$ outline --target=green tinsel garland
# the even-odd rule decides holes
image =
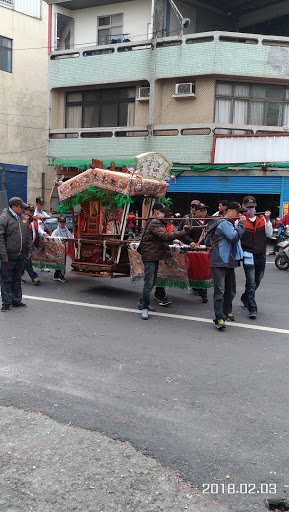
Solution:
[[[78,205],[88,201],[96,199],[100,199],[103,206],[108,206],[112,207],[114,206],[118,207],[122,207],[127,204],[133,203],[133,200],[129,196],[122,194],[107,196],[102,192],[102,190],[96,187],[91,187],[85,191],[81,191],[77,192],[75,196],[71,199],[60,202],[56,212],[65,214],[69,213],[71,209]]]

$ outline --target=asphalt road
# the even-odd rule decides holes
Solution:
[[[66,284],[53,281],[53,274],[40,272],[41,286],[36,287],[29,283],[22,286],[28,306],[26,310],[15,309],[1,315],[0,405],[11,406],[27,411],[38,411],[61,423],[103,433],[112,439],[130,442],[136,449],[178,472],[180,476],[196,485],[211,498],[235,512],[265,511],[264,498],[286,498],[289,493],[288,440],[289,436],[288,378],[289,346],[289,271],[278,271],[273,264],[273,257],[268,257],[266,272],[257,296],[259,314],[256,322],[249,320],[239,300],[244,284],[243,269],[237,269],[238,289],[234,307],[237,325],[229,325],[223,333],[217,332],[212,321],[212,290],[209,291],[209,304],[200,304],[200,298],[175,289],[167,289],[173,304],[166,308],[156,307],[157,313],[165,313],[170,316],[154,315],[142,322],[136,307],[142,284],[131,284],[129,279],[96,279],[68,274]]]

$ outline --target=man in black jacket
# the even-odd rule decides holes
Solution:
[[[26,307],[22,300],[21,278],[25,265],[25,259],[30,258],[32,251],[32,231],[26,218],[23,214],[23,209],[28,207],[20,197],[14,197],[9,200],[9,208],[3,212],[0,218],[0,248],[1,268],[1,285],[2,305],[1,312],[7,312],[11,306],[16,307]]]

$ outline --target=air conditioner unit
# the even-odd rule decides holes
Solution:
[[[149,98],[150,96],[150,87],[140,87],[139,90],[139,98]]]
[[[176,88],[175,93],[177,95],[190,95],[195,93],[195,84],[191,82],[189,83],[182,83],[176,84]]]

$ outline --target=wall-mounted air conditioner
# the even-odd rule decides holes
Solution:
[[[193,82],[189,82],[187,83],[180,83],[176,84],[175,92],[175,96],[183,96],[187,95],[194,96],[195,94],[195,85]]]
[[[139,94],[138,98],[141,99],[149,99],[150,95],[150,87],[140,87],[139,90]]]

